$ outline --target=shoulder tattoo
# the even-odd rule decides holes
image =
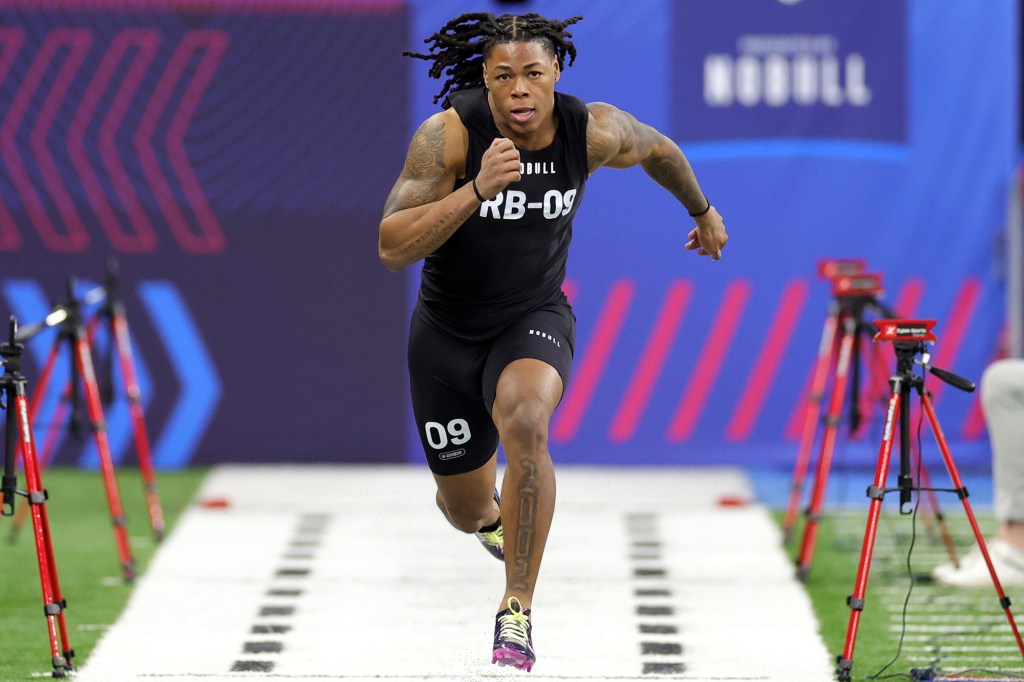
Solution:
[[[434,178],[445,170],[445,125],[443,121],[431,119],[424,122],[413,136],[407,156],[403,175],[410,178]]]

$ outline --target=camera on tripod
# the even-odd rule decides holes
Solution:
[[[879,329],[873,340],[878,341],[903,342],[934,342],[938,339],[931,330],[936,324],[936,320],[912,319],[884,319],[874,321],[875,326]]]
[[[974,382],[941,368],[934,367],[929,364],[930,357],[926,349],[926,343],[933,343],[938,339],[932,331],[937,320],[919,319],[880,319],[873,322],[879,331],[873,336],[874,341],[894,342],[897,355],[897,372],[905,372],[912,368],[911,362],[920,365],[941,380],[965,392],[973,392],[976,387]],[[912,357],[918,353],[922,354],[922,360],[916,360]]]
[[[857,273],[835,276],[832,280],[832,292],[833,296],[842,298],[859,297],[876,299],[881,297],[884,293],[880,274],[874,273]]]

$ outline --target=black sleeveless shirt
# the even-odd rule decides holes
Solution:
[[[572,232],[572,221],[581,200],[588,173],[586,138],[588,108],[579,98],[555,92],[555,109],[559,121],[553,143],[536,151],[520,150],[522,178],[486,202],[424,261],[417,310],[426,323],[457,338],[469,341],[490,339],[524,313],[549,305],[568,305],[561,289]],[[448,98],[468,132],[469,142],[465,178],[456,182],[455,189],[471,182],[479,172],[483,153],[495,138],[502,137],[495,124],[487,102],[486,89],[478,88],[451,93]]]

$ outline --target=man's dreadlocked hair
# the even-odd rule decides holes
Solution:
[[[512,42],[542,41],[557,60],[560,70],[565,68],[564,57],[569,56],[569,66],[576,58],[576,49],[570,39],[573,35],[564,29],[581,20],[583,16],[577,16],[561,21],[549,19],[532,12],[520,15],[506,14],[498,16],[488,13],[465,13],[451,20],[437,32],[423,41],[431,45],[427,54],[405,51],[404,55],[433,62],[428,72],[432,78],[439,79],[447,73],[448,77],[439,94],[432,98],[435,104],[450,92],[483,86],[482,69],[483,62],[494,45]],[[446,100],[443,106],[447,109],[450,105]]]

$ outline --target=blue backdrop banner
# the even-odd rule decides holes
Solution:
[[[681,249],[691,223],[679,205],[639,169],[596,171],[577,214],[567,288],[579,321],[574,376],[552,424],[551,445],[556,461],[652,464],[719,463],[787,466],[797,453],[812,371],[833,291],[816,273],[821,258],[861,258],[884,284],[878,299],[901,315],[938,319],[932,363],[975,379],[999,351],[1005,313],[997,252],[1015,159],[1018,43],[1016,6],[1012,0],[996,0],[979,13],[973,1],[870,0],[853,4],[839,0],[648,0],[630,4],[628,12],[615,2],[576,3],[553,0],[524,8],[563,18],[582,12],[585,19],[571,28],[579,55],[558,86],[589,101],[609,101],[673,137],[688,155],[708,196],[725,218],[731,239],[721,262],[714,264]],[[977,399],[929,379],[945,434],[964,466],[987,467],[989,454]],[[867,422],[858,434],[841,433],[836,455],[839,466],[874,463],[881,432],[878,404],[889,389],[865,370],[860,384]],[[503,3],[435,2],[413,2],[413,44],[462,11],[509,11]],[[414,69],[411,128],[436,109],[429,102],[438,85]],[[410,460],[422,458],[410,432]]]

